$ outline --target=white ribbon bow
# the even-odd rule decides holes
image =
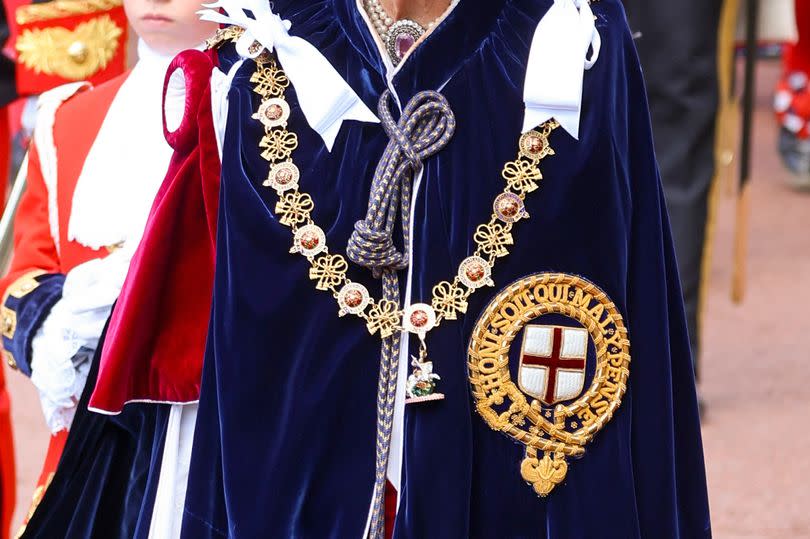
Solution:
[[[538,24],[531,46],[524,88],[525,114],[523,128],[524,133],[554,117],[574,139],[579,139],[579,130],[584,71],[591,68],[597,60],[601,46],[601,38],[595,26],[593,13],[587,0],[555,0],[553,4]],[[591,57],[587,57],[589,48],[593,50]]]
[[[285,20],[272,11],[269,0],[217,0],[209,4],[203,4],[207,9],[198,12],[202,20],[238,26],[246,30],[236,44],[237,52],[243,57],[256,57],[258,53],[250,54],[248,48],[255,40],[270,51],[275,52],[287,76],[295,88],[300,106],[309,124],[323,139],[327,149],[331,150],[344,120],[354,120],[379,124],[378,119],[328,61],[314,46],[304,39],[289,34],[290,22]],[[247,15],[246,10],[251,11],[253,18]]]

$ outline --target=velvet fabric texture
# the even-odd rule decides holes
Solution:
[[[107,330],[103,333],[63,452],[52,481],[21,538],[52,539],[58,537],[68,539],[108,538],[113,539],[147,539],[161,462],[170,406],[154,404],[131,404],[120,415],[108,416],[88,411],[87,404],[96,382],[101,354]]]
[[[12,355],[20,372],[29,377],[32,373],[31,358],[31,346],[33,338],[54,305],[61,297],[65,279],[64,274],[42,274],[33,278],[40,284],[30,292],[18,298],[10,294],[5,301],[5,306],[16,314],[16,324],[12,339],[3,334],[2,341],[3,348]]]
[[[186,101],[184,117],[176,131],[169,132],[163,119],[166,139],[175,151],[166,178],[157,195],[141,242],[132,260],[129,272],[110,322],[109,338],[102,357],[98,383],[90,402],[90,408],[119,413],[126,402],[141,400],[164,402],[193,402],[198,400],[203,356],[211,299],[220,167],[211,114],[209,78],[214,65],[215,54],[191,50],[177,55],[167,71],[166,84],[174,70],[182,70],[186,80]]]
[[[550,138],[557,155],[542,161],[542,186],[526,200],[531,219],[516,227],[515,244],[494,269],[495,287],[474,293],[466,315],[431,332],[429,346],[445,401],[406,407],[402,483],[394,538],[416,538],[693,539],[711,537],[700,431],[688,339],[672,245],[653,150],[644,85],[623,10],[618,0],[603,0],[592,5],[603,44],[599,61],[585,76],[581,138],[578,142],[559,128]],[[379,343],[354,316],[338,317],[334,297],[315,290],[304,257],[288,254],[292,234],[274,215],[275,193],[261,186],[269,170],[257,147],[264,130],[251,116],[259,103],[249,80],[255,65],[247,61],[237,74],[229,94],[229,113],[222,167],[214,295],[183,531],[185,539],[274,537],[327,538],[361,537],[367,523],[374,476],[375,417]],[[519,475],[524,448],[486,426],[473,407],[469,389],[466,351],[474,322],[494,295],[515,280],[542,270],[583,275],[609,294],[628,324],[632,358],[629,389],[616,415],[587,447],[584,458],[571,462],[566,480],[546,500],[538,497]],[[503,187],[501,168],[516,156],[523,113],[522,89],[531,38],[552,0],[462,0],[390,80],[403,105],[421,89],[441,90],[459,121],[456,133],[444,150],[425,161],[422,182],[415,199],[411,301],[429,301],[434,284],[453,277],[461,260],[474,251],[473,230],[490,217],[492,201]],[[355,222],[365,215],[371,178],[388,139],[379,125],[346,123],[331,154],[305,122],[291,87],[289,128],[298,134],[299,146],[292,157],[302,172],[301,186],[315,201],[314,219],[326,232],[331,252],[343,253]],[[292,23],[291,31],[318,47],[372,110],[386,87],[386,74],[376,45],[353,0],[275,1],[273,8]],[[348,275],[379,297],[381,288],[368,272],[352,267]],[[237,58],[232,46],[219,54],[225,72]]]

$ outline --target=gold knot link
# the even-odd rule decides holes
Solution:
[[[382,339],[392,336],[400,322],[399,305],[393,301],[383,299],[376,302],[369,311],[367,321],[367,330],[372,334],[379,332]]]
[[[271,162],[276,162],[290,158],[291,153],[298,147],[298,139],[296,134],[283,129],[276,129],[263,136],[259,144],[260,147],[266,149],[260,154],[264,159]]]
[[[244,29],[235,25],[231,25],[217,29],[214,35],[206,40],[206,49],[215,49],[228,42],[235,43],[241,37],[244,32]]]
[[[502,172],[502,176],[507,182],[509,188],[519,194],[525,194],[535,191],[538,187],[538,181],[543,178],[541,171],[536,164],[530,161],[521,159],[512,161],[506,163]]]
[[[289,84],[289,80],[286,74],[273,63],[269,64],[265,64],[260,67],[251,75],[250,82],[255,84],[253,91],[265,98],[271,98],[280,97]]]
[[[479,225],[474,235],[474,240],[478,245],[482,252],[488,255],[498,257],[502,257],[509,254],[507,247],[514,244],[513,236],[510,231],[512,229],[500,223],[492,223],[488,224]]]
[[[286,226],[291,226],[295,224],[300,224],[308,220],[310,214],[314,207],[314,202],[309,194],[297,191],[293,191],[283,195],[276,204],[275,211],[280,217],[280,222]]]
[[[457,313],[466,313],[468,305],[464,290],[457,284],[443,281],[433,287],[432,291],[433,297],[432,302],[432,306],[437,313],[443,318],[447,320],[457,320]]]
[[[339,285],[345,281],[345,277],[348,267],[347,262],[343,256],[339,255],[326,254],[313,260],[312,265],[309,271],[309,276],[311,280],[317,280],[316,288],[322,291],[326,291]]]

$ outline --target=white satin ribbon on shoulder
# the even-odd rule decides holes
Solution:
[[[236,44],[238,54],[244,57],[255,57],[258,53],[250,54],[248,48],[255,40],[270,51],[275,51],[287,76],[295,88],[300,106],[309,124],[323,139],[327,149],[331,150],[344,120],[354,120],[379,124],[379,119],[364,103],[324,56],[314,46],[304,39],[289,34],[290,23],[272,11],[269,0],[218,0],[209,4],[203,4],[207,9],[198,12],[202,20],[238,26],[246,30]],[[253,17],[248,16],[246,10],[251,12]]]
[[[593,13],[587,0],[555,0],[553,4],[538,24],[531,46],[524,87],[525,114],[523,128],[524,133],[554,117],[574,139],[579,139],[579,132],[584,70],[590,69],[598,58],[601,46],[601,38],[595,26]],[[592,50],[590,58],[587,53]]]

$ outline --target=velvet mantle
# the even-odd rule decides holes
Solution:
[[[192,401],[197,400],[213,278],[213,244],[218,198],[219,159],[213,134],[208,77],[216,62],[212,52],[187,51],[175,58],[166,78],[179,66],[198,83],[193,86],[188,80],[184,118],[175,131],[166,130],[167,140],[175,150],[167,177],[156,198],[143,239],[137,251],[118,303],[100,341],[67,443],[55,475],[43,499],[26,529],[24,537],[49,539],[55,537],[75,539],[95,537],[132,539],[148,537],[169,412],[168,404],[131,403],[124,408],[124,402],[160,395],[164,401]],[[119,414],[105,415],[91,412],[87,406]],[[189,240],[171,243],[165,239],[188,236]]]
[[[87,405],[97,379],[101,355],[107,332],[106,327],[100,339],[65,447],[48,488],[25,529],[22,539],[52,539],[58,537],[68,539],[104,538],[109,539],[147,539],[169,415],[169,405],[135,404],[128,406],[120,415],[110,416],[89,412]]]
[[[467,315],[433,333],[429,346],[447,398],[439,404],[406,407],[401,499],[395,538],[699,538],[711,536],[693,376],[675,263],[654,155],[643,81],[623,11],[618,0],[604,0],[593,5],[603,43],[600,60],[585,76],[581,141],[559,130],[551,138],[557,155],[544,161],[542,187],[528,198],[529,221],[518,226],[511,255],[497,264],[494,288],[474,294]],[[354,317],[338,318],[333,297],[314,290],[304,259],[288,254],[291,236],[273,212],[275,194],[261,186],[268,168],[257,152],[262,129],[251,117],[258,103],[249,81],[253,67],[249,61],[237,74],[232,87],[222,170],[214,294],[183,534],[185,538],[219,537],[360,538],[365,528],[373,480],[378,343]],[[496,292],[514,280],[542,270],[583,275],[607,292],[627,321],[633,358],[628,392],[616,416],[588,447],[585,457],[571,464],[565,483],[546,499],[539,499],[519,476],[523,449],[487,427],[471,406],[465,352],[475,319]],[[433,285],[452,276],[459,262],[473,251],[472,230],[489,215],[493,197],[500,191],[502,163],[514,158],[522,119],[522,87],[531,36],[551,0],[462,0],[390,81],[403,104],[421,89],[442,89],[458,119],[458,131],[445,149],[425,162],[424,176],[415,201],[412,299],[425,302]],[[330,154],[302,117],[292,88],[290,128],[300,136],[294,158],[302,172],[302,187],[317,202],[313,218],[325,229],[332,251],[343,252],[355,221],[364,216],[373,169],[388,140],[380,126],[348,122]],[[274,1],[275,9],[292,22],[292,31],[317,46],[372,109],[387,85],[382,61],[354,0]],[[366,272],[353,268],[349,274],[379,297],[379,285]],[[236,60],[232,47],[219,55],[224,71]]]
[[[628,321],[633,353],[630,387],[619,413],[569,471],[567,481],[546,500],[538,499],[518,476],[522,449],[485,426],[471,407],[466,374],[466,344],[476,317],[495,290],[475,295],[466,318],[433,334],[430,345],[447,399],[439,404],[406,408],[403,484],[395,534],[399,537],[706,537],[710,536],[700,438],[688,346],[667,223],[654,160],[640,72],[621,8],[611,0],[595,6],[604,45],[599,63],[586,76],[582,137],[578,143],[560,131],[551,138],[558,155],[544,163],[545,178],[539,195],[529,198],[530,225],[518,228],[513,254],[499,265],[494,276],[500,287],[528,273],[546,270],[582,274],[608,292]],[[374,398],[378,344],[355,319],[338,319],[331,297],[314,292],[302,260],[288,256],[289,234],[274,218],[271,194],[258,187],[267,172],[255,146],[262,133],[250,118],[257,101],[249,87],[250,64],[237,75],[232,88],[221,185],[216,276],[199,416],[183,533],[185,537],[358,537],[365,527],[373,474]],[[499,189],[501,164],[514,156],[521,116],[521,87],[531,33],[549,2],[493,1],[483,5],[464,0],[391,81],[403,103],[420,89],[441,87],[458,117],[459,131],[445,151],[428,161],[416,205],[413,258],[413,299],[426,299],[433,284],[452,275],[458,262],[471,252],[470,232],[489,212],[489,204]],[[304,187],[319,202],[314,218],[325,227],[332,246],[344,245],[355,220],[363,214],[371,173],[386,141],[379,126],[348,124],[330,155],[298,114],[293,91],[291,128],[301,137],[296,159],[304,174]],[[318,46],[371,107],[386,86],[381,61],[352,0],[326,0],[305,5],[278,0],[275,8],[293,22],[293,30]],[[361,271],[351,274],[377,294],[379,287]],[[221,59],[226,70],[235,55],[226,49]],[[135,430],[156,432],[154,424]]]
[[[90,408],[108,413],[119,413],[127,402],[138,401],[188,403],[198,400],[204,347],[211,300],[220,167],[216,142],[214,137],[209,77],[217,62],[215,53],[188,50],[177,56],[167,69],[164,98],[169,79],[177,69],[185,76],[185,104],[183,117],[178,127],[172,131],[164,125],[165,138],[175,151],[164,181],[154,201],[142,240],[134,256],[117,304],[110,321],[109,333],[102,357],[97,385],[89,404]]]

